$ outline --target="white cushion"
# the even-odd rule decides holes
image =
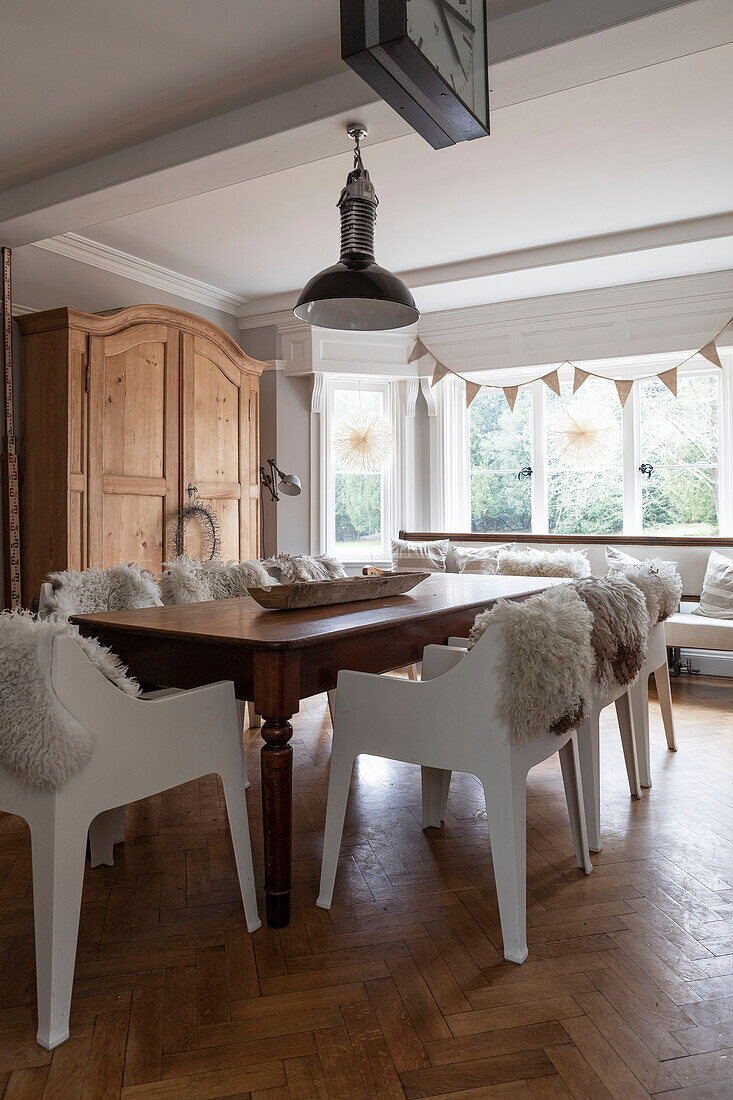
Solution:
[[[636,565],[642,560],[612,546],[607,545],[605,549],[606,564],[610,570],[625,565]]]
[[[392,539],[392,557],[394,569],[399,571],[416,572],[445,572],[449,540],[438,540],[427,542],[410,542],[398,539]]]
[[[723,619],[701,616],[695,613],[675,613],[664,623],[666,646],[718,651],[733,651],[733,619]]]
[[[499,570],[500,574],[546,577],[565,577],[578,579],[590,576],[592,566],[583,550],[573,551],[559,550],[551,552],[532,549],[522,550],[518,549],[512,550],[502,550],[499,554]]]
[[[500,551],[511,549],[513,544],[507,543],[488,546],[466,547],[454,547],[453,554],[458,572],[469,574],[483,574],[494,575],[498,573],[498,555]]]
[[[733,560],[715,551],[711,551],[708,561],[700,603],[694,614],[721,619],[733,619]]]

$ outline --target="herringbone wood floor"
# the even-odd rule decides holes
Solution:
[[[531,773],[528,794],[528,961],[521,968],[504,963],[481,791],[472,776],[455,777],[445,827],[421,832],[418,770],[367,758],[358,761],[334,906],[330,914],[314,908],[331,734],[323,698],[310,701],[296,722],[294,918],[288,930],[245,932],[221,794],[212,777],[128,808],[126,847],[116,849],[116,867],[86,870],[70,1039],[51,1056],[36,1046],[31,872],[27,829],[18,818],[0,816],[0,1090],[9,1098],[206,1097],[298,1098],[419,1097],[506,1098],[619,1097],[625,1100],[674,1090],[677,1097],[733,1097],[733,702],[733,681],[699,680],[674,683],[680,752],[667,754],[655,707],[652,734],[655,787],[638,804],[630,801],[613,718],[605,723],[603,749],[604,848],[589,879],[575,868],[556,761]],[[257,733],[247,734],[252,782],[249,801],[256,862],[262,871]]]

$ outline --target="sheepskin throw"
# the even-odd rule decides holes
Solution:
[[[641,590],[622,573],[613,573],[604,578],[586,578],[575,582],[574,587],[593,615],[591,642],[595,656],[595,684],[597,692],[606,694],[615,680],[620,685],[629,684],[638,676],[646,656],[650,623],[645,598]]]
[[[501,623],[503,638],[500,713],[509,730],[513,743],[520,745],[549,731],[559,734],[578,726],[583,720],[594,668],[594,657],[590,639],[593,621],[589,608],[572,586],[559,585],[521,602],[501,600],[491,609],[477,616],[470,635],[469,646],[473,646],[489,625]]]
[[[306,555],[295,556],[283,553],[264,561],[265,566],[277,576],[282,583],[292,583],[298,581],[319,581],[346,577],[347,573],[342,564],[334,558],[326,556],[320,556],[314,557]]]
[[[247,595],[248,587],[269,587],[277,583],[259,561],[231,562],[224,563],[218,560],[201,560],[182,557],[166,564],[165,570],[160,579],[160,588],[165,604],[177,604],[243,597]]]
[[[45,614],[63,621],[73,614],[132,609],[160,605],[160,591],[153,577],[148,571],[142,570],[131,564],[118,564],[105,569],[92,568],[82,571],[68,570],[50,574],[48,579],[52,587],[52,593],[45,605]]]
[[[530,549],[525,551],[511,550],[502,550],[498,556],[498,572],[501,574],[548,577],[563,577],[579,579],[589,576],[591,571],[590,564],[584,552],[580,551],[544,551]]]
[[[28,612],[0,613],[0,763],[26,783],[47,790],[58,790],[89,761],[93,748],[92,736],[62,705],[53,690],[51,677],[54,636],[70,632],[68,626],[55,619],[38,620]],[[105,676],[130,695],[140,695],[140,688],[115,656],[93,639],[80,637],[72,632],[76,642]]]
[[[683,588],[683,583],[675,563],[656,558],[644,561],[634,565],[625,564],[616,566],[614,573],[621,573],[642,591],[646,601],[651,626],[664,621],[677,611]]]

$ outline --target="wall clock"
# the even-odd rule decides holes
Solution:
[[[435,149],[489,135],[488,72],[485,0],[340,0],[342,58],[387,102],[397,110]]]

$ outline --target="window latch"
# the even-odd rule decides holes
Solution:
[[[642,463],[638,468],[642,475],[646,475],[650,480],[654,469],[653,465],[649,463]]]
[[[522,468],[517,475],[518,480],[532,477],[533,471],[531,466],[527,466]]]

